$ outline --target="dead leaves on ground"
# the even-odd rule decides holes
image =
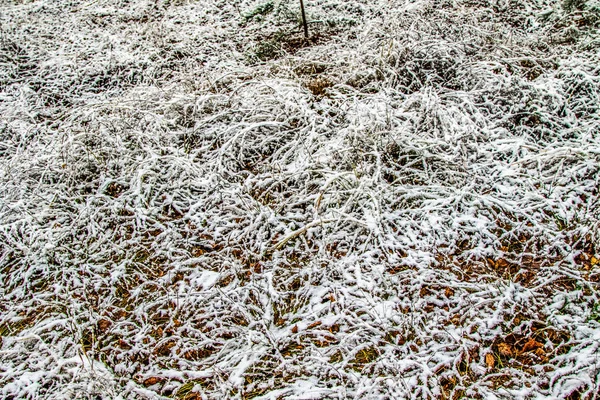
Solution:
[[[486,366],[490,369],[494,368],[497,364],[499,368],[509,365],[517,364],[523,366],[529,366],[547,364],[553,355],[563,353],[568,350],[568,343],[570,339],[568,333],[559,331],[549,327],[542,328],[544,329],[532,330],[530,335],[511,333],[503,337],[499,338],[489,346],[491,352],[486,354],[485,359]]]

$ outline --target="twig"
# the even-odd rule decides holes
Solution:
[[[336,221],[332,219],[326,220],[320,220],[314,221],[295,231],[294,231],[289,235],[277,243],[274,247],[275,250],[280,250],[287,242],[296,237],[304,233],[309,229],[318,225],[328,223]]]
[[[308,26],[306,17],[304,5],[304,1],[302,0],[300,0],[301,11],[302,19],[303,26],[305,39],[308,40],[309,38]]]

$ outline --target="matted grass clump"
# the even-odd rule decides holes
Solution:
[[[321,399],[598,398],[600,384],[599,217],[600,126],[599,7],[595,2],[525,1],[305,1],[312,38],[304,40],[296,1],[5,1],[0,12],[0,313],[0,397],[8,399],[72,398],[139,399]]]

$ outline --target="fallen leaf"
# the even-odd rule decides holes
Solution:
[[[159,377],[150,377],[143,381],[143,385],[149,387],[147,386],[152,386],[156,384],[161,382],[163,379]]]
[[[461,319],[461,315],[459,314],[454,314],[451,319],[451,323],[457,326],[460,324]]]
[[[590,262],[592,266],[599,264],[599,260],[596,257],[592,256]]]
[[[322,322],[321,321],[317,321],[307,326],[307,329],[311,329],[316,327],[322,324]]]
[[[296,325],[294,325],[291,330],[294,334],[298,333],[298,326]]]
[[[523,347],[523,352],[527,352],[532,350],[541,348],[544,346],[539,342],[538,342],[532,338],[531,337]]]
[[[105,332],[109,329],[112,324],[112,322],[106,319],[100,319],[97,324],[100,332]]]
[[[501,343],[497,346],[500,354],[507,357],[511,357],[513,354],[513,352],[511,346],[505,343]]]
[[[544,362],[548,362],[548,358],[544,349],[543,348],[539,348],[534,351],[534,353]]]
[[[485,357],[485,362],[488,369],[492,369],[493,368],[495,364],[495,360],[494,356],[490,353],[487,353]]]

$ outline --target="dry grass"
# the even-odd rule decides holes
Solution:
[[[0,291],[0,398],[174,398],[179,399],[324,398],[594,398],[598,392],[599,279],[598,220],[600,87],[596,6],[527,1],[508,5],[494,1],[307,1],[313,41],[303,40],[293,2],[218,1],[100,2],[5,2],[0,15]]]

